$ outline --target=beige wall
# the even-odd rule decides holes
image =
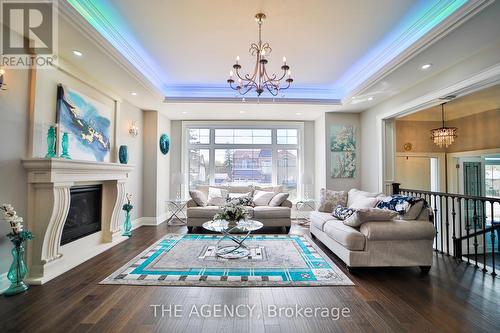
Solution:
[[[171,148],[170,171],[171,175],[183,172],[182,167],[182,151],[183,147],[182,136],[182,121],[176,120],[171,122]],[[176,192],[180,185],[170,185],[170,197],[175,198],[177,193]],[[186,190],[187,188],[185,184],[183,189],[182,187],[182,194],[185,198],[189,196]],[[187,175],[186,178],[187,181]]]
[[[447,122],[447,126],[458,127],[457,137],[455,143],[447,148],[447,152],[459,152],[500,148],[500,109],[496,109]]]
[[[166,156],[162,154],[159,149],[159,139],[162,134],[167,134],[171,140],[172,137],[171,132],[171,121],[161,114],[158,115],[158,135],[156,143],[158,153],[157,168],[157,175],[156,179],[157,185],[157,201],[156,216],[161,218],[162,222],[165,220],[167,207],[166,206],[166,200],[170,199],[170,162],[172,154],[170,150]]]
[[[314,127],[315,132],[314,133],[315,157],[316,161],[315,166],[315,174],[314,178],[315,184],[315,198],[319,198],[321,188],[326,188],[326,159],[327,153],[326,127],[325,123],[326,119],[326,113],[315,120]]]
[[[430,139],[430,130],[442,126],[441,122],[427,121],[396,121],[396,150],[399,152],[404,152],[403,145],[408,142],[413,145],[411,152],[461,152],[477,150],[500,148],[500,132],[498,128],[500,121],[500,109],[496,109],[445,122],[446,126],[457,127],[457,137],[454,143],[446,149],[437,147]]]
[[[170,198],[170,158],[172,151],[165,155],[162,154],[159,148],[159,139],[162,134],[166,134],[172,139],[171,128],[171,121],[156,111],[144,111],[144,127],[145,134],[143,144],[144,153],[143,178],[142,177],[144,189],[143,194],[144,217],[149,218],[148,224],[159,224],[165,220],[166,210],[166,200]],[[169,147],[172,148],[172,140]]]
[[[21,164],[21,158],[27,157],[28,153],[28,94],[29,76],[27,70],[6,70],[5,81],[8,85],[8,90],[0,91],[0,171],[0,203],[9,203],[13,205],[20,216],[25,217],[27,209],[26,196],[26,176]],[[10,229],[5,222],[0,221],[0,291],[8,286],[8,282],[4,274],[8,271],[11,259],[10,249],[12,248],[11,244],[6,235]]]
[[[441,149],[430,140],[430,130],[441,126],[441,122],[427,121],[397,121],[396,122],[396,152],[405,152],[402,146],[406,143],[412,143],[412,148],[411,152],[444,152],[444,149]]]
[[[142,204],[143,190],[144,192],[142,179],[143,171],[143,156],[144,158],[143,148],[144,134],[145,132],[143,116],[143,111],[125,101],[121,103],[117,127],[117,131],[118,145],[127,145],[128,149],[129,161],[128,163],[134,166],[134,170],[129,176],[126,189],[128,193],[132,193],[134,209],[132,211],[132,219],[134,220],[143,216],[143,206]],[[128,132],[130,124],[135,120],[139,130],[139,134],[135,137],[130,136]]]

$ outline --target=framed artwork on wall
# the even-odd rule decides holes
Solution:
[[[331,171],[331,178],[355,178],[357,165],[356,164],[356,129],[353,125],[337,124],[332,126],[331,125],[330,133]]]
[[[64,133],[68,133],[70,152],[72,158],[76,160],[81,160],[105,162],[110,162],[110,154],[114,128],[113,124],[114,120],[114,109],[103,104],[79,92],[62,85],[58,85],[57,94],[57,123],[59,127],[59,133],[58,142]]]

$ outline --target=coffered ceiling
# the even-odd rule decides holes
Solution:
[[[279,71],[282,56],[286,56],[295,80],[292,88],[279,97],[285,101],[317,102],[335,104],[362,91],[424,47],[426,43],[439,37],[459,22],[489,2],[485,0],[468,1],[464,0],[389,0],[367,1],[315,0],[236,1],[228,0],[139,1],[133,0],[67,0],[62,7],[65,14],[75,19],[89,34],[96,33],[101,36],[93,37],[104,47],[112,48],[122,56],[125,64],[138,73],[151,88],[171,102],[201,100],[235,100],[235,93],[227,87],[226,80],[236,55],[240,55],[243,68],[249,71],[253,68],[252,58],[248,53],[249,45],[257,39],[257,26],[253,18],[256,12],[264,12],[268,17],[263,27],[263,39],[271,43],[273,51],[269,60],[269,69]]]

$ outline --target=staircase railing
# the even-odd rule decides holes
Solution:
[[[401,188],[399,183],[392,183],[392,193],[419,197],[425,199],[433,211],[433,221],[436,232],[434,247],[438,252],[453,256],[459,260],[474,264],[476,268],[482,267],[483,272],[488,272],[488,267],[491,267],[491,274],[496,277],[495,258],[495,243],[500,233],[500,217],[495,218],[495,208],[500,215],[500,198],[473,196]],[[491,242],[491,248],[488,252],[488,245],[487,233]],[[488,254],[492,255],[488,263]],[[488,211],[490,216],[487,220]]]

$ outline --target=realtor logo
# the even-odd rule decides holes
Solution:
[[[57,22],[56,1],[30,1],[0,0],[1,6],[1,16],[3,24],[0,28],[2,29],[1,34],[2,39],[1,46],[1,57],[0,66],[9,68],[28,68],[32,66],[43,67],[47,67],[54,64],[56,58],[57,34]]]

